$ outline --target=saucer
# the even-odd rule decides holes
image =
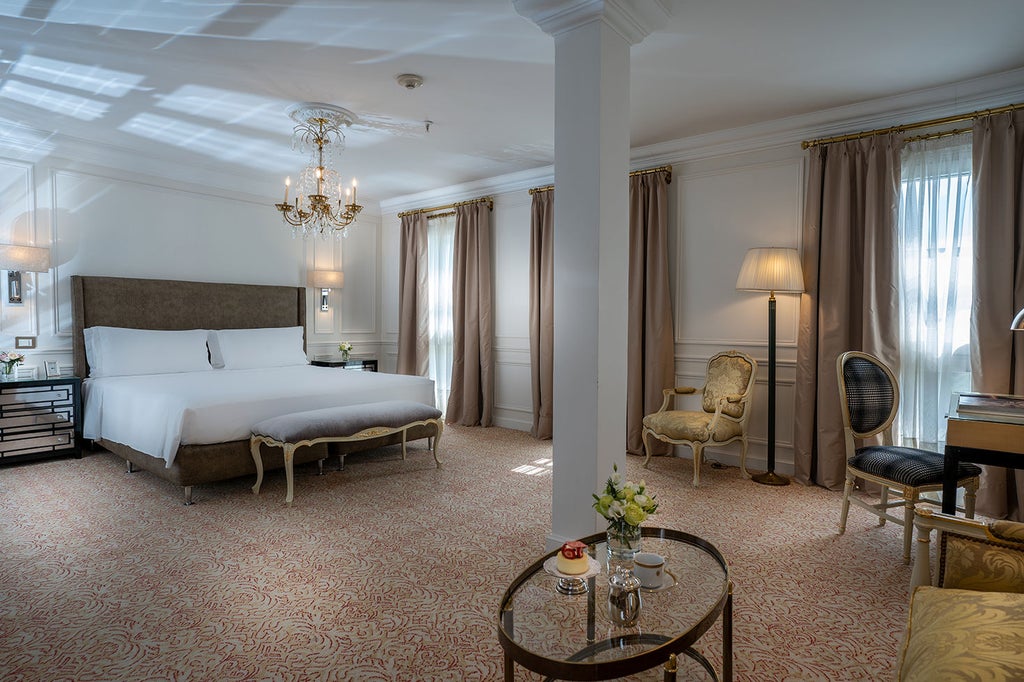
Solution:
[[[561,579],[582,580],[598,575],[601,571],[601,565],[594,557],[587,556],[588,562],[588,570],[583,573],[577,574],[568,574],[558,571],[556,567],[557,561],[557,555],[551,557],[544,562],[543,567],[546,572]]]
[[[640,589],[646,592],[658,592],[666,590],[676,585],[677,584],[677,580],[674,574],[670,570],[665,569],[661,585],[653,587],[640,586],[642,587]]]

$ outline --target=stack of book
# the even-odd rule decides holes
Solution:
[[[956,416],[963,419],[979,419],[1024,424],[1024,396],[977,393],[959,393],[954,396]]]

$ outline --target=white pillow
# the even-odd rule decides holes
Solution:
[[[229,369],[241,369],[275,367],[307,364],[307,358],[303,348],[303,326],[289,327],[221,330],[210,330],[208,340],[213,367]]]
[[[207,330],[149,330],[96,326],[84,329],[84,336],[86,355],[92,377],[99,377],[203,371],[212,369],[208,359],[207,340]]]

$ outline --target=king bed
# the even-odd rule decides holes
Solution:
[[[305,288],[89,276],[72,276],[74,374],[83,378],[84,436],[136,466],[184,488],[185,502],[191,504],[192,486],[257,473],[248,444],[251,425],[277,415],[327,407],[399,399],[433,405],[433,382],[427,378],[309,366],[305,360]],[[372,448],[401,440],[401,434],[360,443],[332,444],[332,454]],[[328,453],[325,444],[297,450],[296,463],[324,460]],[[283,467],[279,449],[262,451],[265,470]],[[431,428],[421,427],[422,433],[410,430],[409,439],[434,436]]]

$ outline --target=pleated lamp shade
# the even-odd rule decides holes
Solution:
[[[795,248],[765,247],[749,249],[741,266],[736,286],[737,290],[748,291],[761,291],[791,293],[800,293],[804,291],[803,277],[799,253]]]

